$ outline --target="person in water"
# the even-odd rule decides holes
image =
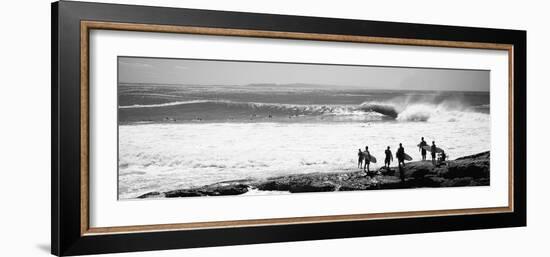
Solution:
[[[364,165],[363,169],[365,172],[365,169],[368,174],[370,171],[370,153],[368,150],[368,146],[365,146],[365,149],[363,153],[364,155]]]
[[[399,147],[396,153],[396,156],[398,160],[398,166],[404,166],[405,164],[404,159],[405,161],[405,153],[404,149],[402,145],[400,142]]]
[[[362,168],[363,164],[364,157],[364,153],[360,150],[362,149],[358,149],[358,167],[359,169]]]
[[[432,164],[435,166],[437,164],[436,161],[436,154],[437,148],[435,142],[436,141],[432,141],[431,150]]]
[[[385,161],[384,168],[385,166],[388,170],[390,168],[390,164],[393,160],[393,156],[391,150],[390,151],[390,146],[387,146],[387,149],[385,151]]]
[[[419,144],[419,151],[421,152],[422,160],[423,161],[427,160],[426,159],[426,149],[424,149],[424,146],[428,146],[428,145],[424,139],[424,136],[423,138],[422,136],[421,141]]]

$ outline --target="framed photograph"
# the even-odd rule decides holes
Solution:
[[[526,31],[215,11],[61,1],[52,5],[52,253],[57,256],[354,237],[522,226],[526,226]]]

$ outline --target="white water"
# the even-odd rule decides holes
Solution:
[[[432,108],[428,114],[427,122],[401,122],[397,121],[364,123],[355,122],[345,123],[204,123],[120,125],[119,130],[119,190],[121,199],[134,197],[152,191],[162,191],[203,185],[228,180],[267,177],[288,174],[316,172],[331,172],[357,169],[357,150],[368,144],[370,152],[382,163],[384,148],[389,145],[394,153],[399,143],[403,143],[406,151],[417,161],[420,156],[416,146],[423,135],[428,143],[435,139],[437,145],[446,150],[451,159],[488,150],[490,146],[490,123],[488,114],[457,112],[438,115],[438,110]],[[384,163],[371,165],[374,169]]]

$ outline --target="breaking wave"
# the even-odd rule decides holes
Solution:
[[[425,122],[429,121],[436,122],[436,121],[443,122],[452,122],[469,121],[473,120],[478,121],[484,121],[489,119],[489,115],[485,113],[477,112],[473,110],[469,109],[460,109],[450,108],[444,104],[415,104],[406,107],[397,117],[396,120],[401,121],[408,121]]]
[[[465,120],[484,120],[489,119],[488,111],[489,106],[464,107],[460,102],[454,101],[444,101],[437,103],[432,103],[429,101],[409,101],[401,99],[394,99],[386,101],[372,101],[364,102],[358,105],[314,105],[294,104],[247,102],[243,102],[223,100],[199,100],[179,101],[157,104],[141,105],[119,106],[120,109],[164,108],[182,108],[182,111],[189,107],[200,108],[201,110],[212,111],[220,110],[270,115],[285,115],[300,116],[323,115],[342,116],[369,117],[370,120],[390,120],[419,122],[438,121],[442,121],[455,122]]]

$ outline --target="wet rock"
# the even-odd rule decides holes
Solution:
[[[226,195],[238,195],[246,193],[248,190],[249,186],[241,184],[236,184],[234,185],[229,185],[213,187],[209,187],[203,188],[201,189],[201,193],[202,193],[209,196]]]
[[[465,177],[471,177],[476,179],[483,178],[488,178],[490,171],[490,152],[485,152],[479,154],[463,157],[453,161],[448,162],[447,168],[440,171],[440,176],[450,179]]]
[[[462,178],[457,178],[446,180],[442,183],[441,184],[442,186],[447,187],[454,187],[465,186],[469,186],[473,185],[473,181],[474,181],[472,177],[460,177]]]
[[[244,179],[222,182],[195,188],[182,189],[165,192],[152,192],[139,196],[138,198],[173,197],[211,196],[226,195],[238,195],[246,193],[251,188],[267,191],[287,191],[292,193],[311,192],[351,191],[366,190],[436,187],[479,186],[485,186],[490,185],[490,152],[485,152],[464,157],[434,166],[431,161],[421,161],[409,162],[402,168],[403,178],[398,167],[381,168],[368,174],[361,170],[353,169],[330,173],[318,173],[300,174],[275,177],[259,180]]]
[[[267,181],[263,183],[260,183],[254,186],[260,190],[271,191],[289,191],[290,189],[290,184],[287,182],[286,184],[284,181],[274,180],[270,180],[272,181]]]
[[[392,176],[395,174],[396,170],[391,168],[389,168],[383,167],[379,169],[379,172],[381,175]]]
[[[181,197],[209,196],[234,195],[238,195],[246,193],[249,189],[249,186],[244,184],[214,184],[201,187],[195,188],[174,190],[163,193],[164,197],[170,198]],[[139,197],[137,198],[152,198],[145,195]]]
[[[306,183],[294,184],[290,185],[289,190],[291,193],[306,192],[322,192],[335,191],[336,189],[336,184],[332,183],[325,183],[317,181],[313,181]]]
[[[137,197],[138,198],[142,199],[149,198],[159,198],[164,197],[166,196],[162,193],[158,192],[150,192],[145,194],[144,194]]]

